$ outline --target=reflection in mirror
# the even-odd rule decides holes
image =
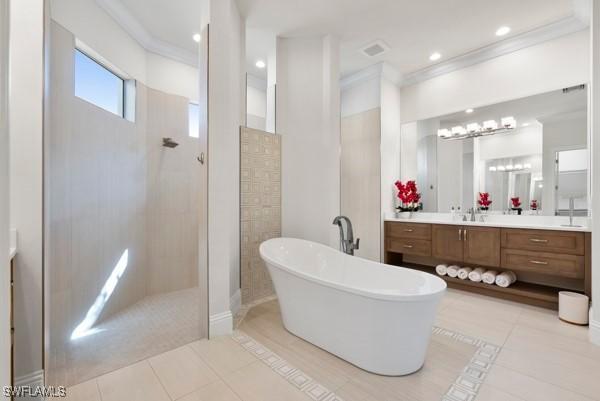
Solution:
[[[273,133],[275,132],[275,104],[276,64],[275,60],[276,42],[276,35],[268,31],[260,29],[248,27],[246,30],[246,68],[247,72],[246,91],[246,125],[247,127]]]
[[[520,207],[525,214],[568,215],[569,199],[574,198],[575,215],[588,215],[587,91],[585,84],[574,87],[410,123],[403,124],[401,134],[401,177],[403,181],[416,179],[422,195],[424,212],[447,212],[459,208],[463,211],[476,206],[479,192],[488,192],[491,200],[490,213],[507,213],[513,208],[511,198],[519,197]]]

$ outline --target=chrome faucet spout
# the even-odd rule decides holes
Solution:
[[[337,216],[333,221],[333,225],[338,225],[340,232],[340,250],[345,253],[350,255],[354,255],[354,250],[359,250],[359,243],[360,239],[357,239],[355,244],[354,240],[352,224],[349,218],[345,216]],[[346,229],[344,232],[344,221]]]

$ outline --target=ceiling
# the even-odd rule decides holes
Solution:
[[[435,64],[429,60],[429,55],[435,51],[443,54],[438,63],[499,41],[495,34],[497,28],[504,25],[511,27],[512,31],[504,39],[574,15],[588,0],[418,0],[236,0],[247,19],[247,56],[248,72],[265,77],[265,70],[260,70],[255,67],[256,60],[261,59],[266,61],[275,36],[294,37],[333,34],[341,39],[341,75],[346,75],[382,61],[388,62],[402,74],[407,74]],[[190,37],[200,29],[202,0],[95,0],[106,3],[121,3],[154,40],[194,54],[197,50],[197,45]],[[360,53],[360,49],[376,40],[382,40],[391,48],[384,55],[370,58]]]
[[[403,75],[433,65],[429,58],[430,53],[438,52],[442,54],[441,62],[493,43],[499,40],[495,35],[496,28],[505,25],[513,29],[504,39],[573,15],[579,0],[443,0],[301,0],[237,0],[243,12],[247,17],[247,28],[269,31],[281,36],[292,37],[315,35],[334,34],[341,39],[341,61],[342,75],[347,75],[381,61],[387,61]],[[381,57],[369,58],[361,54],[358,50],[376,40],[383,40],[391,49]],[[248,53],[250,59],[260,57],[260,54]],[[261,45],[253,44],[255,50]]]
[[[113,0],[121,3],[130,13],[145,29],[153,38],[172,46],[186,50],[190,52],[197,53],[197,43],[192,40],[193,35],[200,32],[201,26],[201,20],[202,0]]]

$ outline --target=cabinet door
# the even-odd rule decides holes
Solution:
[[[464,229],[462,226],[450,225],[432,225],[432,255],[437,258],[450,262],[461,262],[463,259],[463,247],[462,234]]]
[[[477,227],[464,227],[464,262],[475,265],[494,266],[500,266],[500,249],[501,237],[499,228]]]

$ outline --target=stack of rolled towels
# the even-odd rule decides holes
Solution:
[[[474,269],[469,267],[462,267],[455,265],[440,264],[436,266],[436,273],[441,276],[447,276],[464,280],[468,279],[474,282],[483,282],[491,285],[495,284],[501,287],[506,288],[516,282],[517,278],[516,274],[511,271],[502,272],[500,273],[495,270],[489,270],[479,267]]]

